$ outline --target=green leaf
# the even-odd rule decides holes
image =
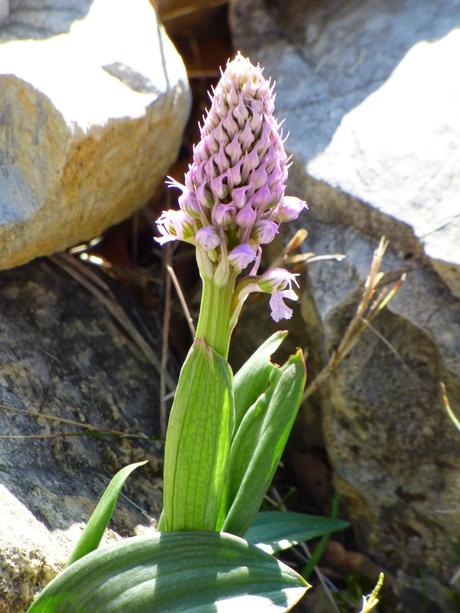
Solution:
[[[244,417],[232,443],[230,458],[229,483],[229,501],[230,507],[225,520],[223,529],[234,534],[244,535],[251,525],[259,509],[265,494],[269,487],[286,444],[301,402],[306,376],[302,353],[300,349],[295,355],[290,357],[284,366],[271,372],[269,389],[260,396]]]
[[[287,611],[298,601],[310,586],[296,572],[242,539],[226,534],[203,532],[168,532],[132,538],[94,552],[68,567],[49,584],[29,609],[29,613],[139,613],[159,612],[164,613],[227,613],[255,610],[271,613]]]
[[[146,461],[128,465],[116,473],[110,482],[92,514],[77,544],[67,562],[67,566],[91,552],[97,549],[113,513],[121,490],[128,476],[138,467],[146,464]]]
[[[299,513],[270,511],[258,513],[253,524],[245,536],[246,540],[266,552],[272,554],[289,548],[302,542],[344,529],[350,525],[347,521],[326,517]]]
[[[246,412],[254,403],[261,394],[267,389],[270,376],[276,368],[274,364],[270,362],[270,357],[279,347],[287,335],[287,331],[278,331],[267,339],[259,348],[243,365],[236,374],[234,380],[235,402],[235,427],[238,428]]]
[[[219,530],[223,523],[229,452],[234,422],[234,407],[231,369],[226,361],[202,340],[195,340],[182,368],[167,430],[165,454],[163,502],[164,506],[160,524],[160,530]]]

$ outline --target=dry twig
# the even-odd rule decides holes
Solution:
[[[103,434],[127,438],[135,438],[150,439],[152,438],[143,433],[133,433],[111,429],[104,426],[99,426],[91,423],[87,423],[69,419],[58,416],[52,415],[38,411],[28,410],[11,407],[5,404],[0,404],[0,409],[9,412],[52,421],[74,426],[86,430],[95,434]],[[84,434],[76,432],[60,432],[56,433],[49,433],[41,435],[36,434],[30,435],[1,435],[0,438],[4,439],[17,438],[48,438],[60,436],[78,436]]]
[[[184,313],[185,318],[189,327],[192,337],[195,337],[196,332],[194,323],[184,295],[178,279],[172,266],[170,265],[166,265],[166,268],[172,280],[181,305]]]
[[[404,273],[390,290],[386,287],[382,288],[375,298],[375,296],[379,283],[384,275],[380,271],[381,262],[388,244],[387,240],[382,237],[373,257],[368,277],[366,281],[363,293],[355,314],[347,328],[337,348],[332,354],[327,364],[307,387],[304,393],[303,400],[305,400],[317,391],[317,390],[336,368],[355,345],[363,332],[394,296],[407,277]]]
[[[162,341],[161,367],[160,376],[160,430],[162,438],[166,438],[167,418],[166,385],[167,368],[169,348],[169,335],[171,316],[171,278],[168,272],[171,262],[171,252],[170,245],[167,245],[164,252],[164,265],[165,269],[164,278],[164,303],[163,318]]]

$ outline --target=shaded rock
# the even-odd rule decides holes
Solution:
[[[125,218],[147,201],[176,157],[189,110],[190,98],[185,69],[180,57],[158,22],[154,8],[148,0],[134,0],[128,4],[106,0],[53,0],[45,4],[36,0],[22,0],[0,31],[0,268],[9,268],[41,255],[52,253],[96,236],[108,226]]]
[[[423,268],[416,262],[409,264],[390,251],[385,258],[384,268],[389,281],[407,270],[408,280],[389,306],[376,320],[314,400],[322,409],[325,444],[334,469],[335,484],[346,500],[359,543],[398,578],[401,601],[405,611],[416,611],[421,598],[414,595],[423,590],[420,574],[432,584],[428,594],[434,610],[456,611],[447,587],[459,563],[451,546],[460,536],[459,496],[460,436],[443,409],[440,393],[440,382],[445,381],[452,406],[457,412],[460,408],[460,305],[433,271]],[[375,243],[362,235],[354,228],[311,222],[308,248],[322,253],[339,252],[348,254],[342,263],[317,263],[309,265],[302,307],[306,329],[318,364],[323,364],[337,346],[354,314],[367,274]]]
[[[319,3],[235,0],[232,13],[235,47],[261,63],[277,82],[277,111],[291,133],[286,145],[293,156],[289,194],[306,197],[310,205],[306,250],[320,254],[345,253],[345,262],[316,262],[308,267],[302,299],[303,323],[289,324],[300,345],[308,345],[310,379],[326,363],[354,314],[377,242],[382,233],[389,238],[392,250],[386,255],[384,268],[391,283],[407,270],[409,280],[335,374],[310,403],[307,411],[322,410],[323,437],[335,475],[336,487],[346,501],[360,546],[395,576],[400,610],[457,611],[453,593],[460,585],[448,585],[459,564],[451,546],[460,539],[459,480],[460,436],[443,410],[439,384],[445,382],[453,410],[460,414],[460,189],[457,169],[460,137],[460,91],[454,69],[460,48],[460,2],[451,0],[434,3],[406,0],[396,5],[374,0],[365,2]],[[307,448],[312,442],[309,432],[296,432]]]
[[[286,129],[290,131],[289,146],[299,166],[296,178],[312,205],[312,214],[321,220],[353,225],[368,234],[391,236],[394,248],[426,256],[453,292],[460,296],[460,182],[458,170],[460,151],[460,83],[457,77],[457,59],[460,53],[460,1],[405,0],[393,6],[382,0],[352,1],[345,3],[319,3],[237,0],[234,4],[232,17],[235,48],[239,48],[261,62],[277,83],[277,113],[286,119]]]
[[[100,496],[114,473],[126,464],[147,459],[150,464],[137,470],[128,480],[116,511],[106,541],[152,528],[161,508],[161,445],[147,436],[158,436],[158,376],[132,343],[119,329],[103,306],[64,272],[48,261],[40,260],[27,266],[0,274],[0,443],[0,513],[3,521],[0,536],[0,612],[24,612],[34,595],[47,583],[66,560]],[[88,432],[70,422],[92,424],[98,428],[137,434],[133,439],[113,435],[87,436]],[[63,431],[80,435],[59,436]],[[156,325],[153,321],[148,323],[153,331]]]

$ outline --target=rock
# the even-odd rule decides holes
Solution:
[[[10,4],[9,0],[0,0],[0,24],[5,21],[9,16],[10,8]]]
[[[322,409],[325,444],[334,469],[336,487],[346,501],[358,541],[383,567],[397,576],[403,610],[414,612],[420,607],[422,587],[420,572],[431,585],[428,591],[431,611],[456,611],[445,591],[459,563],[451,546],[460,535],[460,515],[457,502],[460,495],[460,485],[457,478],[460,468],[460,434],[454,427],[444,410],[440,394],[440,381],[447,385],[450,401],[457,414],[460,408],[460,305],[435,273],[416,262],[409,263],[390,251],[385,258],[384,269],[388,280],[395,279],[406,269],[409,279],[386,309],[376,320],[321,391],[315,401]],[[313,263],[308,267],[307,288],[303,296],[302,307],[309,347],[322,365],[341,339],[353,315],[366,278],[375,243],[354,228],[311,221],[308,248],[318,253],[342,252],[348,255],[342,263]]]
[[[54,264],[44,260],[39,260],[24,267],[0,273],[0,431],[0,514],[3,520],[0,535],[0,613],[24,613],[33,598],[65,562],[100,496],[116,471],[129,463],[146,459],[150,464],[138,469],[127,481],[115,513],[106,541],[151,529],[161,509],[161,444],[146,437],[158,435],[158,375],[136,347],[119,329],[103,306],[85,289]],[[137,439],[116,436],[59,436],[60,432],[88,433],[70,422],[81,422],[107,429],[138,434]],[[156,323],[151,321],[148,326],[154,331]],[[162,338],[159,329],[154,337]]]
[[[22,0],[17,8],[13,7],[9,21],[0,30],[0,268],[14,267],[43,254],[49,254],[96,236],[109,226],[125,218],[147,201],[176,157],[190,106],[190,97],[184,64],[156,18],[156,13],[149,0],[132,0],[129,4],[107,0],[51,0],[45,4],[37,0]]]
[[[453,593],[460,593],[459,583],[449,584],[459,565],[452,546],[460,537],[459,495],[460,435],[445,413],[440,394],[440,381],[446,384],[453,411],[460,415],[460,218],[458,160],[460,90],[454,62],[460,51],[459,29],[460,1],[450,0],[436,2],[404,0],[396,6],[375,0],[342,4],[235,0],[231,11],[235,47],[261,63],[277,83],[277,111],[291,133],[286,145],[293,156],[289,194],[306,197],[310,205],[309,216],[301,221],[310,230],[305,249],[320,254],[345,253],[345,262],[317,262],[309,265],[302,300],[303,323],[289,325],[300,346],[308,345],[310,380],[326,362],[353,316],[379,236],[387,235],[391,248],[383,263],[389,282],[408,271],[408,281],[330,380],[306,407],[306,412],[321,408],[324,440],[335,475],[335,486],[347,503],[359,545],[396,578],[400,611],[457,611]],[[306,446],[314,444],[309,433],[296,431]],[[386,610],[397,610],[392,602]]]
[[[304,2],[297,0],[269,2],[270,11],[263,1],[236,0],[232,9],[234,45],[261,62],[277,83],[277,113],[286,119],[286,130],[290,131],[289,148],[295,156],[297,167],[296,179],[312,203],[312,215],[324,221],[353,225],[367,234],[391,236],[393,246],[399,250],[425,256],[456,295],[460,297],[460,180],[458,171],[460,128],[460,82],[457,78],[457,58],[460,53],[460,0],[405,0],[394,7],[380,0],[352,1],[338,5]]]

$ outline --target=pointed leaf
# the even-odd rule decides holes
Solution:
[[[268,553],[272,554],[289,548],[302,542],[344,529],[350,524],[343,520],[320,516],[299,513],[270,511],[258,513],[253,524],[246,534],[245,539]]]
[[[279,347],[287,335],[287,331],[278,331],[267,339],[251,357],[246,361],[235,375],[234,381],[235,399],[235,427],[238,428],[244,415],[249,408],[267,388],[269,379],[276,366],[270,362],[270,357]]]
[[[285,365],[272,374],[271,383],[273,383],[257,402],[258,410],[251,409],[245,416],[232,442],[230,457],[229,484],[229,501],[230,507],[225,520],[223,530],[235,534],[244,535],[251,525],[261,505],[263,498],[269,487],[284,449],[300,405],[306,377],[304,360],[300,349],[295,355],[290,357]],[[258,431],[258,435],[253,434]]]
[[[182,368],[168,426],[165,449],[163,512],[160,523],[160,530],[219,530],[223,521],[226,482],[230,444],[234,421],[232,374],[227,362],[202,340],[195,340]]]
[[[67,562],[67,566],[71,564],[99,547],[100,542],[114,511],[119,495],[124,484],[129,475],[138,467],[146,464],[146,461],[128,465],[116,473],[110,482],[92,514],[77,544]]]
[[[163,613],[229,613],[254,610],[276,613],[289,610],[301,597],[309,586],[296,572],[242,539],[226,534],[203,532],[168,532],[132,538],[94,552],[68,567],[49,584],[29,609],[29,613],[84,613],[88,611],[110,613],[149,613],[156,611]]]

